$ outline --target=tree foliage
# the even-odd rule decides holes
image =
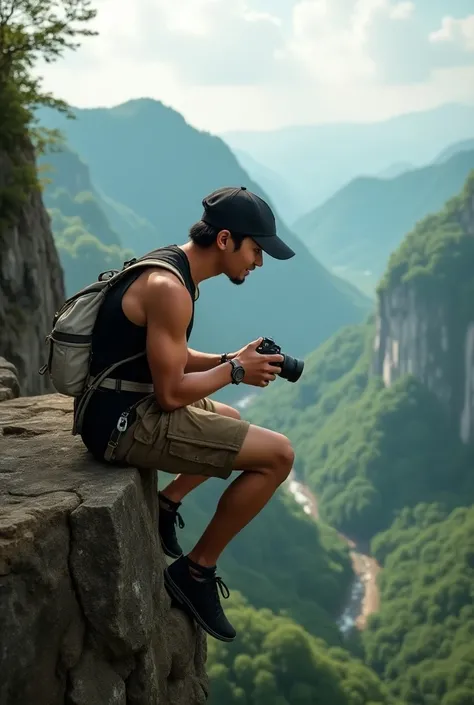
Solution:
[[[232,605],[226,610],[238,633],[236,640],[231,646],[211,639],[208,644],[208,671],[210,679],[210,705],[303,705],[399,705],[397,701],[372,671],[342,648],[329,646],[322,640],[312,636],[290,618],[276,615],[267,609],[255,610],[240,594],[232,594]]]
[[[0,147],[8,156],[12,164],[8,171],[8,179],[0,187],[0,210],[2,214],[0,226],[8,225],[17,215],[29,192],[38,186],[34,156],[30,153],[32,141],[37,153],[56,143],[60,138],[58,131],[39,127],[34,111],[40,106],[48,106],[70,114],[66,102],[42,89],[42,78],[33,71],[40,60],[50,63],[61,57],[66,50],[74,50],[80,45],[78,39],[96,34],[88,25],[96,14],[89,0],[0,0]]]
[[[65,102],[44,91],[41,86],[41,78],[32,74],[36,64],[40,59],[49,64],[62,57],[65,51],[78,49],[80,42],[76,39],[97,34],[87,25],[96,15],[96,11],[91,6],[90,0],[1,0],[0,5],[0,85],[2,89],[7,83],[14,84],[19,100],[31,121],[33,108],[42,105],[63,109],[67,107]]]
[[[381,611],[369,619],[368,627],[363,636],[367,662],[390,686],[392,693],[407,705],[458,705],[474,703],[474,508],[459,507],[449,514],[440,505],[423,503],[413,508],[405,508],[400,512],[392,526],[373,540],[373,549],[376,557],[384,565],[380,579],[381,599]]]

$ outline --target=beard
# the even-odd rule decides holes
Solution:
[[[245,282],[245,278],[236,278],[228,277],[231,283],[232,283],[236,285],[240,285],[244,283]]]

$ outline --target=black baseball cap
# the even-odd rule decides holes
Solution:
[[[294,256],[295,252],[289,247],[277,236],[275,218],[271,209],[265,201],[242,185],[241,187],[224,187],[216,190],[203,199],[204,212],[201,219],[209,225],[232,232],[250,237],[268,254],[275,259],[284,260]]]

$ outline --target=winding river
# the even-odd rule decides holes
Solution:
[[[381,568],[375,559],[367,554],[367,549],[357,545],[353,540],[339,533],[342,539],[349,545],[354,575],[349,596],[343,609],[337,620],[341,632],[345,633],[355,627],[361,630],[365,628],[368,616],[379,609],[379,592],[377,584],[377,576]],[[298,503],[302,505],[305,512],[317,521],[319,518],[317,501],[316,497],[307,486],[300,482],[292,471],[286,483],[288,489]],[[240,400],[234,405],[243,411],[257,395],[251,393]]]
[[[374,558],[368,555],[349,538],[343,535],[339,534],[344,541],[352,548],[350,552],[354,574],[354,578],[348,599],[337,621],[340,631],[345,633],[354,627],[364,629],[369,615],[377,611],[379,606],[379,593],[377,585],[377,577],[380,567]],[[302,505],[305,512],[317,521],[319,517],[316,497],[309,488],[297,480],[293,470],[287,481],[288,489],[298,503]]]

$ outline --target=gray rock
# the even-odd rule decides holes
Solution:
[[[41,394],[48,391],[53,391],[49,379],[38,374],[39,368],[46,362],[47,350],[44,340],[51,327],[54,314],[65,298],[63,274],[51,229],[49,216],[43,204],[40,190],[34,189],[27,195],[17,214],[10,223],[3,222],[0,231],[0,352],[16,366],[22,394]],[[0,192],[10,180],[14,166],[11,157],[0,149]],[[15,155],[19,163],[31,168],[36,164],[32,145],[25,143],[22,149]]]
[[[21,397],[0,405],[0,702],[4,705],[195,705],[207,701],[206,635],[184,612],[173,607],[163,584],[165,561],[157,534],[158,505],[155,473],[139,474],[135,469],[111,468],[92,461],[79,438],[71,436],[72,400],[60,395]]]
[[[18,380],[18,374],[14,365],[6,360],[2,357],[0,357],[0,402],[16,398],[20,395],[20,386]]]

